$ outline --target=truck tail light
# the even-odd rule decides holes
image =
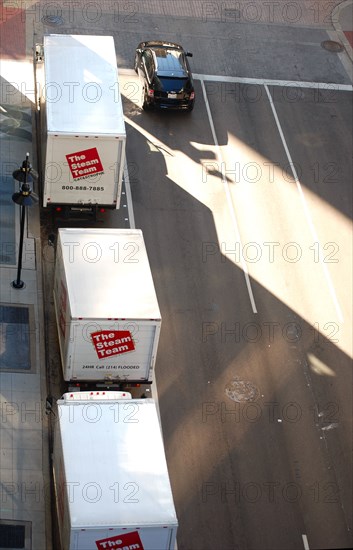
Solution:
[[[148,89],[148,96],[150,97],[154,97],[154,90],[152,89]]]
[[[55,208],[56,213],[57,212],[61,212],[62,208],[58,206],[58,207]]]
[[[100,213],[105,213],[106,209],[105,211],[105,208],[101,208],[99,209]]]

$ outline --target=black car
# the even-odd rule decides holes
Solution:
[[[192,53],[186,52],[180,45],[170,42],[156,41],[140,42],[136,50],[134,67],[142,82],[143,86],[142,107],[146,109],[153,106],[168,109],[182,109],[190,111],[194,108],[195,95],[192,76],[187,57],[192,57]]]

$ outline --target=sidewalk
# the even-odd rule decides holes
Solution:
[[[32,128],[33,102],[21,93],[21,82],[26,84],[26,90],[32,90],[33,72],[31,62],[31,51],[33,36],[25,36],[25,10],[11,8],[11,17],[5,18],[6,0],[0,0],[3,16],[0,22],[1,37],[0,52],[2,60],[0,67],[1,98],[0,103],[0,120],[2,124],[0,135],[0,319],[0,548],[19,548],[37,550],[51,550],[51,539],[48,422],[45,412],[46,383],[44,344],[43,300],[39,210],[38,206],[28,208],[21,279],[26,283],[22,290],[15,290],[10,284],[16,277],[20,208],[11,201],[12,193],[18,190],[18,182],[13,181],[12,172],[19,167],[28,152],[35,168]],[[334,9],[332,20],[337,41],[341,41],[353,62],[353,0],[347,0]],[[164,14],[163,2],[151,1],[157,13]],[[181,3],[170,3],[174,11],[180,6],[180,17],[184,14]],[[66,32],[63,27],[51,32]],[[102,34],[105,29],[97,29],[97,34]],[[19,91],[14,85],[17,79]]]
[[[47,418],[45,414],[45,371],[43,329],[41,277],[40,268],[39,209],[37,205],[27,210],[21,279],[25,284],[24,289],[14,289],[11,284],[18,274],[16,269],[19,235],[20,207],[12,202],[11,196],[20,186],[8,175],[1,178],[0,195],[0,213],[1,219],[0,232],[1,256],[0,275],[0,484],[0,548],[17,548],[45,550],[51,546],[47,542],[47,528],[50,524],[50,488],[48,462],[49,458]],[[19,160],[24,159],[27,151],[32,155],[31,143],[17,135],[5,137],[1,134],[0,143],[2,175],[5,169],[10,171],[19,167]],[[22,106],[10,105],[18,115],[30,114],[31,110]],[[8,105],[1,107],[8,111]]]
[[[21,279],[25,284],[24,289],[14,289],[11,284],[17,275],[18,247],[20,227],[20,208],[12,200],[12,194],[19,189],[20,184],[12,178],[12,172],[20,167],[28,151],[33,165],[32,102],[16,89],[16,79],[27,82],[32,72],[30,63],[26,64],[27,73],[22,70],[21,61],[30,55],[30,50],[25,43],[25,20],[23,10],[11,8],[11,17],[5,18],[6,6],[0,5],[2,17],[0,23],[1,38],[0,51],[1,56],[0,73],[1,96],[0,105],[0,164],[1,168],[0,189],[0,426],[0,548],[14,548],[44,550],[51,549],[50,491],[48,432],[48,424],[45,409],[46,386],[45,375],[43,313],[41,279],[39,206],[27,207]]]
[[[346,0],[343,2],[333,10],[332,17],[332,21],[341,43],[342,43],[351,61],[353,62],[353,0]]]

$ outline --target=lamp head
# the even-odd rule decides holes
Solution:
[[[21,206],[31,206],[39,202],[39,198],[37,194],[32,191],[29,184],[27,183],[23,183],[19,192],[15,192],[12,196],[12,201]]]
[[[18,169],[14,171],[12,175],[14,179],[15,179],[21,183],[27,182],[32,183],[33,181],[38,179],[38,173],[32,169],[32,167],[29,161],[29,153],[26,154],[26,159],[22,162],[22,166]]]

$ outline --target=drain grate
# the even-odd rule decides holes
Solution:
[[[321,47],[330,52],[336,53],[341,52],[344,50],[343,45],[338,42],[330,40],[326,40],[321,43]]]

